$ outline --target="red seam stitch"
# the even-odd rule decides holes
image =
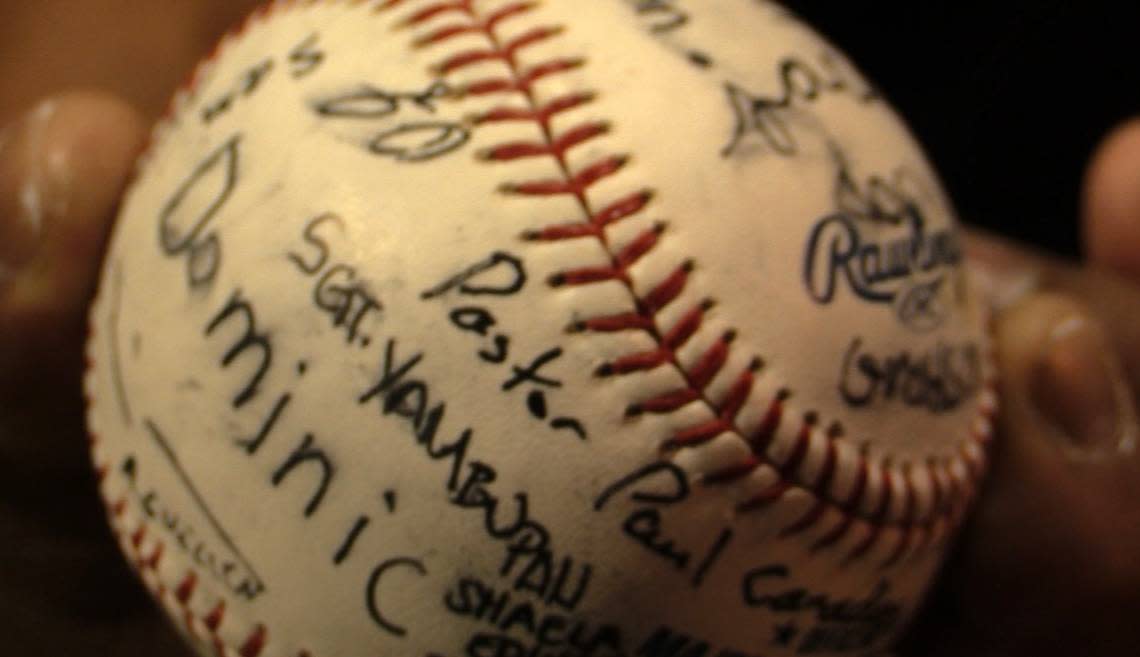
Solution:
[[[828,548],[836,544],[846,536],[852,526],[855,522],[855,517],[849,514],[843,514],[839,524],[814,542],[808,550],[815,552]]]
[[[439,29],[414,41],[414,47],[423,47],[440,43],[449,39],[463,34],[480,33],[485,29],[493,29],[500,23],[510,18],[521,15],[535,8],[537,4],[533,2],[520,2],[505,6],[499,10],[494,12],[480,25],[453,25]]]
[[[733,482],[752,473],[756,468],[763,464],[753,454],[737,463],[705,476],[703,481],[707,484],[716,484]],[[756,496],[747,501],[743,505],[765,504],[783,495],[789,487],[787,482],[782,479]]]
[[[177,586],[175,590],[175,597],[178,602],[184,605],[187,604],[195,591],[198,583],[197,574],[193,571],[189,571],[183,579]]]
[[[547,77],[579,68],[584,65],[584,60],[576,58],[552,60],[536,66],[513,78],[491,78],[479,80],[457,89],[458,96],[471,95],[475,96],[508,92],[519,92],[531,96],[533,85],[537,82]]]
[[[790,393],[786,389],[778,392],[770,402],[769,408],[759,426],[748,442],[754,455],[766,455],[781,422],[784,411],[784,402],[790,397]]]
[[[670,350],[662,348],[646,352],[629,354],[609,363],[603,365],[597,370],[600,376],[620,375],[651,370],[671,362],[673,354]]]
[[[879,568],[887,569],[899,562],[908,550],[911,544],[915,531],[900,531],[898,543]]]
[[[674,412],[699,399],[699,392],[691,388],[687,387],[662,394],[647,400],[630,405],[627,409],[627,416],[634,416],[644,414],[664,414]]]
[[[697,390],[703,392],[726,364],[729,353],[729,347],[736,335],[730,331],[712,344],[696,363],[688,370],[687,375],[690,385]]]
[[[707,302],[692,309],[677,322],[673,329],[661,339],[663,345],[670,350],[677,350],[684,346],[697,331],[704,320],[704,315],[712,306],[711,302]]]
[[[738,506],[738,510],[743,511],[754,511],[765,508],[778,501],[791,489],[791,485],[786,480],[781,480],[751,498]]]
[[[868,553],[878,540],[882,529],[881,525],[865,522],[861,522],[860,524],[869,528],[869,532],[866,538],[854,547],[847,555],[843,562],[845,566],[856,561]]]
[[[506,193],[532,196],[553,195],[571,195],[577,198],[583,197],[586,190],[599,181],[615,174],[623,168],[628,161],[628,157],[619,155],[606,157],[588,165],[579,172],[566,179],[553,179],[519,182],[521,183],[505,183],[500,186],[500,190]]]
[[[818,497],[816,501],[813,505],[803,516],[788,526],[781,530],[780,536],[784,538],[790,537],[802,532],[815,525],[823,516],[829,507],[829,503]]]
[[[502,61],[514,67],[515,58],[519,51],[556,36],[561,33],[562,29],[558,27],[537,27],[513,39],[502,47],[489,50],[471,50],[458,53],[445,60],[435,67],[436,73],[444,75],[489,61]],[[470,26],[470,31],[474,33],[481,33],[487,30],[481,26]],[[458,34],[457,28],[450,28],[451,36]]]
[[[469,25],[452,25],[435,31],[413,41],[413,48],[421,48],[443,42],[454,37],[466,34],[479,33],[480,31],[478,27]]]
[[[811,433],[817,421],[817,417],[813,413],[805,417],[792,450],[787,459],[779,468],[782,474],[791,479],[793,474],[799,470],[807,456],[811,440]]]
[[[664,309],[682,293],[687,283],[689,275],[694,270],[694,264],[690,261],[684,263],[674,271],[641,299],[641,306],[648,315],[654,316]]]
[[[727,421],[734,420],[750,396],[754,383],[755,375],[762,367],[762,362],[757,358],[750,363],[749,367],[742,371],[726,395],[721,408],[720,419]]]
[[[264,625],[258,624],[254,629],[250,636],[246,638],[238,652],[241,657],[258,657],[262,652],[266,644],[267,636],[267,631]]]
[[[665,449],[678,449],[684,447],[696,446],[711,441],[721,434],[731,430],[731,425],[723,419],[714,419],[703,424],[695,425],[677,433],[666,442]]]
[[[591,122],[574,127],[558,138],[553,143],[517,142],[500,145],[484,151],[477,155],[482,159],[492,161],[511,161],[523,158],[543,156],[563,157],[569,150],[590,140],[603,135],[609,131],[609,124],[602,122]]]
[[[602,229],[641,212],[652,199],[653,193],[648,190],[641,190],[613,202],[598,212],[590,216],[588,222],[578,222],[560,225],[549,226],[540,230],[527,231],[522,234],[523,239],[538,241],[555,241],[585,237],[594,237],[600,239],[604,237]],[[664,230],[664,224],[659,224],[653,229],[659,233]],[[650,326],[654,325],[652,318],[647,316]]]
[[[579,331],[614,332],[632,330],[652,330],[653,324],[650,319],[638,313],[626,313],[612,316],[592,318],[578,322],[572,329]]]
[[[899,524],[903,526],[909,526],[915,524],[915,516],[917,504],[917,494],[914,487],[909,467],[904,467],[902,471],[903,488],[904,492],[903,503],[903,510]]]
[[[836,471],[838,458],[836,444],[836,440],[839,436],[829,436],[827,444],[824,463],[815,481],[811,487],[816,490],[829,490]]]
[[[874,511],[870,514],[870,518],[874,521],[880,520],[886,517],[889,512],[893,496],[892,477],[889,467],[884,466],[880,469],[882,477],[880,490],[882,491],[881,497],[878,505]]]
[[[624,282],[628,282],[625,272],[619,268],[610,266],[602,266],[600,267],[590,267],[567,271],[551,276],[549,282],[552,287],[559,287],[565,285],[577,286],[616,280]]]
[[[442,2],[429,5],[405,18],[400,24],[407,26],[414,26],[450,12],[458,12],[468,16],[472,10],[470,0],[457,0],[453,2]],[[389,9],[401,4],[402,0],[391,0],[378,8],[381,10]]]
[[[596,99],[596,95],[588,92],[575,92],[557,98],[536,109],[508,107],[498,107],[474,118],[476,124],[513,121],[534,121],[542,123],[548,123],[554,116],[592,102]]]

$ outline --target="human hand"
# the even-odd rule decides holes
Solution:
[[[93,292],[102,250],[113,213],[145,136],[145,121],[122,101],[104,95],[72,93],[42,104],[0,136],[0,472],[0,645],[4,654],[22,657],[90,654],[120,657],[175,657],[186,653],[132,577],[106,527],[84,441],[81,377],[86,306]]]
[[[1113,656],[1138,654],[1140,645],[1140,481],[1136,403],[1140,392],[1140,120],[1134,120],[1106,139],[1087,172],[1082,223],[1087,253],[1083,266],[1059,261],[984,234],[971,235],[969,250],[975,264],[996,278],[999,305],[995,334],[999,362],[1001,407],[992,471],[981,500],[922,618],[912,633],[903,654],[927,657],[1046,657],[1054,655]]]
[[[80,383],[86,307],[92,294],[101,253],[114,210],[146,135],[146,124],[160,112],[172,88],[221,32],[260,0],[118,0],[114,2],[39,1],[4,4],[0,18],[0,124],[11,126],[0,135],[0,465],[0,638],[0,653],[21,657],[91,654],[112,657],[180,657],[188,653],[130,572],[108,531],[86,448]],[[71,86],[108,88],[116,94],[67,94],[39,106],[19,120],[28,100]]]

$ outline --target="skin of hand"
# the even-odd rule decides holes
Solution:
[[[994,328],[1001,371],[1002,408],[990,479],[928,606],[900,651],[905,656],[1037,657],[1133,655],[1140,649],[1140,625],[1133,619],[1140,607],[1140,456],[1136,455],[1137,397],[1140,385],[1140,121],[1121,128],[1107,140],[1089,169],[1083,225],[1088,254],[1084,265],[1067,264],[981,234],[970,237],[971,256],[991,282],[1000,309]],[[109,226],[156,107],[130,89],[115,88],[145,110],[142,116],[116,95],[75,93],[59,96],[12,121],[0,137],[0,463],[0,625],[5,654],[27,657],[67,654],[185,657],[186,651],[134,579],[107,531],[86,453],[80,386],[85,315]],[[212,25],[196,13],[240,17],[248,3],[170,1],[170,19]],[[182,53],[163,65],[185,70],[210,39],[203,36],[170,47]]]

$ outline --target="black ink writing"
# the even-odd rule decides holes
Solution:
[[[460,148],[470,140],[470,131],[460,123],[440,121],[418,121],[404,124],[382,131],[372,138],[368,147],[373,154],[391,157],[399,161],[410,162],[420,162],[430,160],[450,153]]]
[[[384,614],[380,596],[380,586],[391,573],[402,571],[409,571],[421,578],[426,577],[428,573],[427,569],[421,560],[406,557],[387,560],[379,564],[370,575],[366,588],[366,606],[373,621],[382,629],[392,635],[399,637],[406,636],[407,632],[405,628],[401,626]]]
[[[451,291],[456,291],[463,295],[472,296],[509,296],[520,292],[527,283],[527,275],[521,259],[509,253],[503,252],[494,252],[488,257],[467,268],[436,286],[422,293],[421,298],[427,300],[438,298]]]
[[[691,18],[690,14],[679,6],[676,0],[628,0],[632,3],[637,13],[649,19],[649,28],[651,32],[659,34],[675,31],[687,25]]]
[[[806,614],[814,623],[799,641],[795,651],[800,654],[823,652],[859,652],[869,650],[889,637],[902,620],[902,602],[889,598],[890,583],[882,579],[867,596],[858,599],[852,598],[838,599],[801,587],[772,591],[768,587],[777,587],[791,576],[790,569],[783,565],[768,565],[749,570],[742,579],[743,602],[751,609],[765,609],[776,614],[789,617]]]
[[[332,247],[326,229],[336,228],[343,232],[345,228],[344,220],[336,214],[325,213],[310,221],[303,230],[303,238],[308,254],[289,252],[288,257],[303,275],[315,281],[312,293],[312,300],[315,307],[329,316],[333,327],[343,331],[347,344],[359,343],[363,347],[368,347],[372,339],[361,331],[366,319],[375,317],[384,308],[377,295],[371,291],[369,284],[360,278],[357,268],[343,262],[333,261]]]
[[[205,336],[212,336],[223,326],[235,322],[242,328],[236,340],[232,340],[221,360],[222,367],[228,369],[239,357],[248,354],[256,365],[251,376],[247,379],[233,399],[232,404],[235,409],[240,409],[255,397],[273,362],[273,350],[267,335],[259,331],[256,316],[252,305],[244,299],[241,291],[235,291],[222,309],[214,317],[206,327]]]
[[[212,123],[232,110],[238,102],[251,97],[268,82],[279,66],[278,60],[273,57],[264,57],[238,74],[237,80],[233,82],[227,90],[205,105],[201,112],[202,123]],[[325,62],[326,54],[319,45],[319,34],[311,34],[297,44],[283,55],[283,62],[293,80],[299,80],[316,71]]]
[[[473,577],[464,577],[450,587],[444,597],[445,609],[455,616],[481,622],[493,628],[494,632],[480,632],[471,637],[466,646],[467,657],[504,657],[513,656],[554,654],[587,657],[621,657],[625,655],[621,630],[617,626],[606,624],[594,626],[585,620],[561,612],[544,610],[524,599],[519,599],[507,591],[500,591],[484,581]]]
[[[381,418],[393,417],[401,420],[411,436],[430,460],[443,463],[447,472],[444,485],[450,503],[457,508],[481,512],[485,534],[491,539],[504,545],[504,561],[499,575],[511,580],[514,590],[532,593],[548,605],[556,605],[572,612],[587,591],[592,572],[590,564],[578,564],[573,556],[555,556],[550,531],[530,513],[528,493],[518,491],[510,497],[504,497],[494,491],[492,485],[497,478],[496,469],[491,465],[470,459],[469,454],[475,432],[469,427],[462,428],[452,442],[444,444],[439,435],[448,411],[446,402],[433,402],[430,386],[425,380],[414,378],[416,370],[424,360],[425,354],[417,353],[405,359],[399,359],[396,340],[389,340],[377,376],[377,382],[358,398],[360,404],[375,404]]]
[[[304,466],[315,472],[317,482],[313,493],[303,511],[305,517],[312,517],[322,503],[333,479],[336,469],[330,457],[324,450],[315,447],[316,438],[312,433],[305,433],[300,444],[274,472],[271,478],[272,484],[276,487],[280,486],[287,478]]]
[[[491,299],[515,296],[525,288],[528,278],[523,261],[517,256],[504,252],[494,252],[489,256],[451,276],[421,294],[422,300],[436,300],[451,295],[461,297],[484,297],[488,303]],[[550,347],[523,364],[511,364],[510,373],[499,387],[507,394],[520,387],[530,388],[525,397],[525,408],[533,418],[545,422],[556,431],[569,432],[582,441],[589,437],[582,421],[572,417],[552,415],[548,398],[549,392],[562,388],[562,381],[546,373],[564,354],[562,347]],[[482,362],[493,365],[505,365],[512,356],[513,340],[489,307],[482,305],[464,305],[449,311],[448,318],[458,330],[488,339],[476,349],[476,354]]]
[[[896,226],[912,223],[925,214],[919,199],[923,196],[925,186],[919,174],[904,166],[897,167],[887,176],[872,172],[861,182],[857,177],[846,153],[836,142],[829,142],[828,147],[836,171],[833,195],[836,212],[862,220]]]
[[[948,270],[956,267],[962,259],[962,251],[956,231],[952,228],[928,232],[924,216],[916,213],[905,226],[894,230],[884,230],[880,224],[861,222],[851,215],[840,213],[825,217],[814,225],[808,237],[804,262],[804,281],[811,298],[819,304],[830,304],[842,288],[846,288],[863,301],[894,306],[901,322],[918,331],[929,330],[942,324],[948,311],[940,305],[938,293],[945,282]]]
[[[315,101],[312,111],[328,120],[391,124],[386,125],[366,139],[366,148],[369,153],[403,162],[424,162],[452,153],[467,144],[471,137],[471,129],[463,122],[435,117],[440,100],[456,96],[444,81],[435,80],[422,90],[395,91],[368,84]]]
[[[691,490],[688,475],[677,465],[667,461],[661,461],[640,468],[609,485],[594,502],[594,510],[601,513],[620,494],[626,494],[626,502],[633,502],[639,505],[627,514],[621,525],[622,532],[629,538],[672,565],[676,570],[690,574],[690,584],[697,589],[732,539],[731,528],[722,530],[699,562],[695,561],[693,550],[679,546],[677,541],[668,537],[662,510],[683,502],[689,497]]]
[[[429,113],[434,113],[437,109],[437,101],[452,94],[447,84],[441,81],[435,81],[424,90],[410,91],[389,91],[370,85],[363,85],[358,89],[318,101],[313,108],[319,115],[338,118],[373,119],[387,118],[397,113],[405,103],[409,103]]]
[[[242,379],[231,406],[239,411],[258,398],[270,376],[278,356],[270,334],[261,330],[256,305],[240,291],[235,291],[206,325],[205,338],[210,339],[223,334],[230,337],[220,362],[221,369],[228,369],[240,360],[251,374]],[[305,494],[299,516],[307,521],[322,513],[327,515],[333,491],[342,476],[335,456],[312,431],[301,431],[299,441],[274,463],[268,481],[273,489],[298,488]],[[411,570],[426,574],[426,567],[413,557],[391,557],[380,561],[364,585],[365,609],[383,632],[403,637],[403,628],[384,614],[381,603],[381,584],[388,573]],[[294,398],[292,389],[277,396],[253,435],[234,438],[233,445],[248,458],[260,457],[280,426],[282,418],[288,414]],[[341,540],[333,542],[330,562],[333,567],[340,567],[352,557],[354,548],[373,525],[371,514],[356,512]],[[396,494],[389,489],[382,497],[388,513],[394,513]],[[303,377],[310,367],[305,360],[296,366],[296,377]],[[187,488],[192,487],[187,475]]]
[[[682,7],[678,0],[626,0],[632,7],[639,18],[643,20],[650,34],[663,38],[679,31],[690,24],[692,17],[691,13]],[[681,46],[679,50],[693,65],[701,69],[711,69],[713,65],[713,58],[703,50]]]
[[[724,90],[735,120],[732,136],[722,151],[722,156],[727,157],[734,155],[750,135],[757,137],[761,145],[780,155],[789,156],[799,153],[799,143],[787,113],[792,110],[805,111],[826,96],[840,94],[847,95],[864,104],[876,101],[880,95],[854,71],[839,54],[825,50],[812,60],[793,55],[782,58],[777,64],[778,91],[773,94],[753,93],[734,82],[725,82]]]
[[[979,389],[983,376],[980,348],[976,343],[951,344],[940,342],[926,351],[903,350],[889,355],[879,356],[866,352],[862,338],[854,338],[845,355],[839,379],[839,392],[844,401],[852,407],[862,408],[885,402],[897,401],[907,406],[921,408],[935,414],[948,413],[958,408]]]
[[[222,245],[217,233],[210,229],[210,224],[232,196],[238,181],[241,135],[233,137],[198,164],[188,178],[181,183],[169,200],[164,204],[159,216],[159,244],[166,257],[185,257],[187,284],[193,288],[202,287],[213,282],[222,264]]]
[[[936,231],[929,230],[927,215],[919,201],[923,187],[920,176],[901,166],[889,176],[871,174],[863,183],[856,179],[846,154],[834,141],[828,145],[836,168],[834,196],[836,212],[817,222],[810,233],[806,249],[804,277],[809,293],[818,304],[830,304],[844,284],[863,301],[892,305],[899,321],[913,331],[926,332],[941,326],[950,313],[947,298],[947,284],[951,271],[961,262],[962,254],[958,235],[952,227]]]

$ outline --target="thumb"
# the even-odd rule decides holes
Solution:
[[[1037,294],[1004,311],[996,326],[1003,410],[989,486],[943,582],[942,609],[933,610],[946,627],[940,654],[959,654],[1025,656],[1134,654],[1140,643],[1140,629],[1134,619],[1136,592],[1140,587],[1140,460],[1136,455],[1137,417],[1131,388],[1105,328],[1081,303],[1061,294]]]

